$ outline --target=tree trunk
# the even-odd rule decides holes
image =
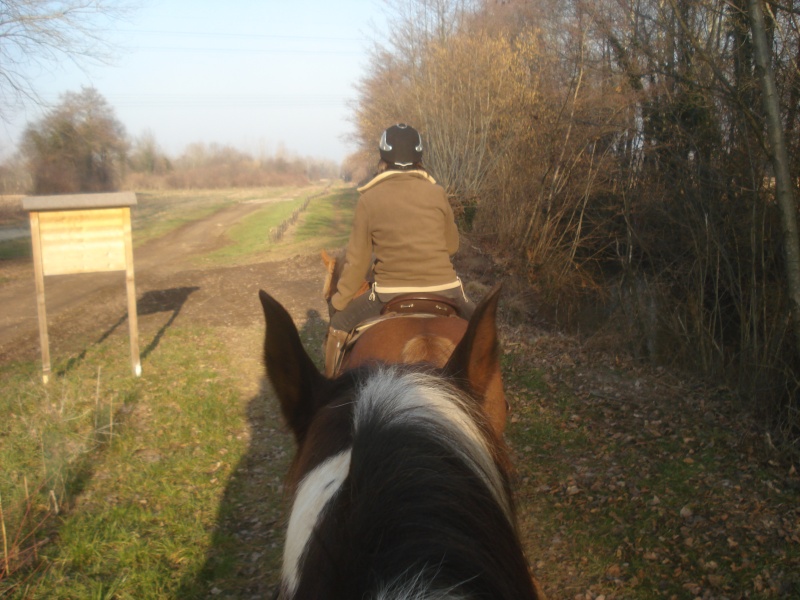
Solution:
[[[752,34],[757,68],[761,81],[769,144],[769,149],[775,177],[776,198],[781,211],[784,250],[786,259],[786,271],[788,291],[792,316],[797,358],[800,359],[800,242],[798,238],[797,209],[794,197],[794,185],[790,174],[789,159],[784,137],[779,108],[779,102],[774,75],[771,66],[771,53],[767,41],[764,18],[761,0],[748,0]]]

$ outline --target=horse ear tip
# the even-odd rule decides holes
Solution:
[[[262,306],[265,310],[272,309],[276,306],[280,306],[280,304],[268,293],[262,289],[259,289],[258,295]]]
[[[487,310],[492,310],[489,308],[493,305],[496,306],[499,302],[500,297],[504,283],[501,281],[493,286],[489,291],[485,293],[478,304],[482,307],[486,307]]]

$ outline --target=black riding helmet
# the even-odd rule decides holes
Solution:
[[[390,127],[383,132],[379,145],[381,159],[393,166],[404,168],[411,166],[421,161],[423,148],[421,136],[417,130],[405,124],[401,123]]]

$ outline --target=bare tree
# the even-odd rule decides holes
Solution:
[[[164,152],[160,147],[152,131],[146,130],[137,138],[133,142],[131,151],[128,156],[130,168],[135,172],[150,174],[163,174],[170,170],[171,165],[170,161]]]
[[[65,59],[82,67],[93,62],[106,63],[112,58],[114,47],[103,35],[109,31],[109,26],[132,12],[133,6],[127,3],[114,0],[3,0],[0,5],[0,116],[8,109],[28,100],[39,100],[32,81],[35,71],[56,65]]]
[[[85,88],[79,93],[70,92],[63,95],[61,103],[53,109],[39,122],[29,126],[23,135],[22,152],[27,157],[34,184],[34,193],[41,194],[112,191],[117,188],[124,166],[128,146],[124,126],[117,120],[112,108],[94,88]]]
[[[784,238],[783,243],[786,260],[785,266],[795,339],[795,347],[800,357],[800,244],[798,240],[797,210],[787,149],[785,141],[779,99],[771,63],[770,49],[768,45],[761,0],[749,0],[749,11],[756,64],[762,83],[764,108],[770,148],[770,157],[773,167],[776,184],[776,197],[781,210],[782,229]]]

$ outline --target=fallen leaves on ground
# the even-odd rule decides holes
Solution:
[[[763,431],[726,388],[642,364],[620,354],[589,349],[573,337],[518,326],[504,330],[507,392],[513,408],[508,437],[515,458],[521,523],[531,560],[550,597],[592,600],[622,598],[800,598],[800,479],[795,466],[779,461]]]

